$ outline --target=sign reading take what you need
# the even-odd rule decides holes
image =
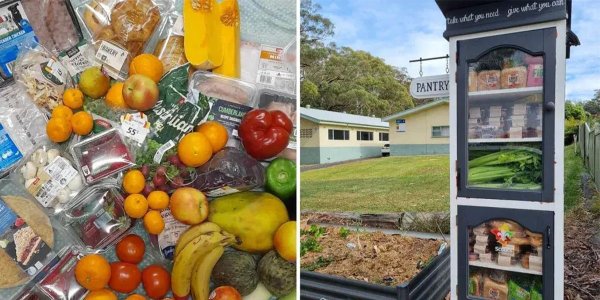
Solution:
[[[441,75],[420,77],[412,79],[410,87],[410,93],[414,98],[421,99],[428,98],[445,97],[449,97],[449,75],[447,74]]]

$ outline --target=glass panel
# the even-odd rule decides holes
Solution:
[[[542,276],[543,234],[531,231],[517,223],[509,220],[495,219],[467,229],[469,233],[469,269],[468,299],[498,299],[502,300],[509,299],[542,299]]]
[[[480,188],[542,190],[542,144],[543,64],[543,56],[534,56],[513,48],[500,48],[486,54],[477,61],[469,63],[468,88],[468,133],[468,186]]]

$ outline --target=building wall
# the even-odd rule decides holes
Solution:
[[[396,132],[396,119],[389,121],[390,127],[390,151],[391,155],[412,155],[435,154],[445,154],[449,153],[449,137],[432,137],[432,127],[437,126],[449,126],[449,104],[443,104],[409,115],[398,119],[405,119],[406,128],[406,132]]]
[[[385,129],[366,128],[355,126],[351,126],[322,124],[320,125],[305,119],[301,119],[301,129],[309,128],[313,129],[311,138],[301,138],[301,164],[319,164],[336,162],[355,159],[381,156],[381,147],[389,141],[379,141],[379,132],[389,132]],[[349,130],[349,140],[329,140],[328,133],[329,129]],[[373,132],[373,141],[361,141],[357,140],[357,131],[368,131]]]

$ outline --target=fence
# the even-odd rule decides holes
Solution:
[[[598,126],[591,129],[587,123],[580,125],[577,138],[577,150],[583,159],[584,164],[592,176],[596,185],[600,187],[600,129]]]

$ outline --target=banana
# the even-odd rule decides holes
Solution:
[[[184,247],[186,245],[192,240],[197,237],[201,235],[210,232],[222,231],[221,230],[220,226],[214,223],[210,222],[205,222],[199,225],[195,225],[189,228],[182,234],[180,236],[177,241],[175,248],[175,255],[179,254]]]
[[[197,262],[193,269],[192,273],[191,286],[193,295],[193,299],[198,300],[208,300],[210,289],[209,291],[210,279],[211,273],[214,267],[224,252],[224,246],[217,246]]]
[[[219,246],[226,246],[236,242],[236,237],[224,231],[218,231],[216,232],[209,232],[201,235],[193,239],[186,245],[183,248],[175,258],[171,275],[171,284],[173,294],[179,297],[184,297],[188,295],[190,291],[190,287],[192,272],[192,267],[201,259],[213,249]]]

